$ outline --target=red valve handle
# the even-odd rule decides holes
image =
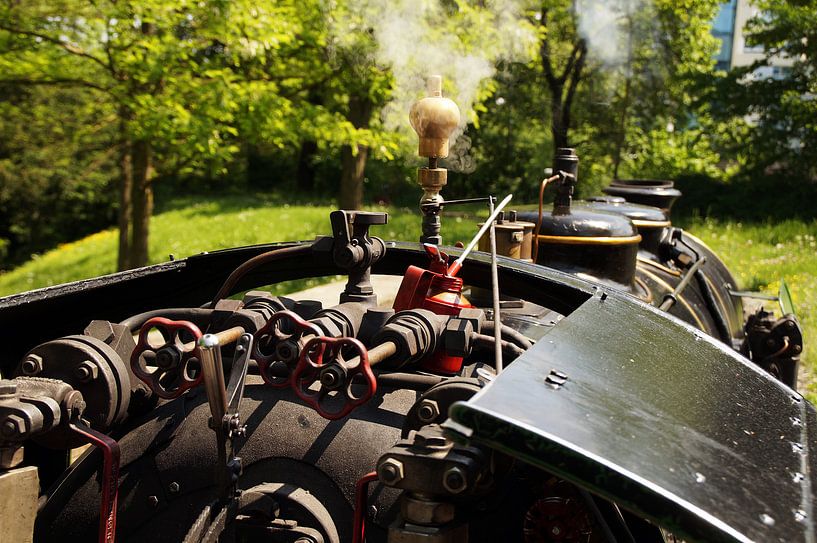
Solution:
[[[323,417],[330,420],[336,420],[344,417],[357,407],[369,401],[376,391],[376,379],[369,364],[367,348],[358,340],[353,338],[314,337],[308,341],[301,352],[298,364],[291,378],[291,385],[295,393]],[[338,380],[337,386],[327,387],[321,378],[324,372],[333,369],[338,370],[333,374]],[[354,351],[358,361],[352,364],[343,357],[343,350]],[[354,394],[351,387],[363,384],[366,388],[362,394]],[[340,402],[340,409],[332,411],[324,404]],[[315,392],[309,389],[317,381],[321,385]],[[333,396],[329,396],[332,391],[337,393]]]
[[[135,375],[149,386],[152,391],[162,398],[167,399],[177,398],[185,391],[198,385],[202,380],[202,374],[198,367],[197,340],[202,337],[202,333],[196,325],[187,321],[175,321],[161,317],[156,317],[147,321],[141,328],[137,345],[131,356],[131,368]],[[149,338],[149,333],[155,329],[162,335],[163,343],[159,346],[153,338]],[[156,365],[156,369],[150,373],[147,368],[147,361]],[[180,335],[186,332],[189,337],[184,338]]]
[[[274,313],[267,323],[256,333],[253,351],[253,358],[257,362],[261,376],[268,385],[277,388],[287,388],[290,384],[292,371],[298,362],[297,340],[306,335],[320,336],[322,332],[316,325],[305,320],[295,313],[287,309]],[[277,351],[277,347],[284,342],[291,340],[293,344],[291,348],[293,352],[283,360],[281,354]]]

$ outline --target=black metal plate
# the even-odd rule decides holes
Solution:
[[[452,407],[452,420],[473,430],[472,438],[532,463],[619,504],[692,541],[815,541],[812,485],[817,466],[810,452],[816,445],[817,418],[813,405],[716,341],[677,320],[633,300],[598,294],[564,319],[475,398]],[[563,385],[550,385],[545,381],[553,369],[568,375]]]

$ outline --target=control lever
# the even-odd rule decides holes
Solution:
[[[376,379],[371,369],[367,349],[358,339],[345,337],[334,338],[321,336],[311,338],[302,349],[298,364],[290,379],[294,392],[324,418],[331,420],[336,420],[346,416],[353,410],[371,399],[376,391]],[[331,403],[341,404],[338,410],[327,406]],[[347,357],[351,353],[357,354],[347,361],[344,355],[344,350]],[[359,385],[365,388],[362,393],[355,390]],[[309,390],[316,383],[320,383],[317,390]]]
[[[382,225],[387,223],[388,217],[387,213],[375,212],[337,210],[329,214],[333,232],[333,246],[332,253],[335,264],[348,271],[348,280],[339,302],[360,302],[372,305],[377,305],[377,299],[370,281],[370,267],[380,260],[386,252],[385,243],[379,238],[369,236],[369,227],[373,225]]]
[[[283,310],[275,313],[265,325],[257,332],[252,352],[252,358],[256,360],[261,375],[265,382],[274,388],[287,388],[290,384],[292,371],[297,364],[300,344],[308,338],[322,335],[321,331],[316,325],[305,320],[295,313],[288,310]]]
[[[225,388],[220,346],[217,335],[206,334],[198,342],[201,359],[203,379],[212,417],[212,427],[216,433],[218,452],[218,462],[217,475],[222,503],[227,503],[235,497],[237,480],[241,472],[241,459],[236,456],[237,448],[237,440],[245,435],[245,427],[241,422],[239,411],[240,404],[243,398],[245,382],[253,345],[253,335],[245,333],[241,335],[236,346],[234,359],[228,383]]]
[[[79,435],[86,441],[100,449],[103,457],[102,491],[100,505],[99,543],[114,543],[115,539],[117,512],[119,467],[120,463],[120,448],[118,443],[110,437],[93,429],[77,417],[68,424],[70,430]]]

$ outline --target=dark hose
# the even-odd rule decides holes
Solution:
[[[518,331],[509,326],[502,324],[501,327],[501,333],[503,340],[510,342],[523,350],[530,348],[533,344],[531,340]],[[481,333],[488,335],[492,335],[494,330],[494,321],[486,321],[482,327]]]
[[[474,342],[474,347],[479,346],[491,348],[494,348],[495,344],[495,337],[483,334],[473,334],[471,337]],[[500,346],[504,354],[506,354],[517,357],[525,352],[525,350],[510,342],[502,340],[504,341],[500,341]]]
[[[193,308],[165,308],[146,312],[132,316],[122,321],[120,324],[125,326],[132,332],[140,329],[145,322],[154,317],[164,317],[173,320],[185,320],[190,321],[201,327],[209,321],[213,311],[212,309]]]
[[[445,380],[445,377],[399,372],[390,372],[388,373],[381,373],[377,375],[378,385],[389,388],[396,388],[413,390],[422,392]]]
[[[728,325],[716,301],[713,293],[701,269],[697,269],[695,273],[696,278],[708,309],[714,320],[718,333],[723,341],[728,344],[731,340],[731,333]]]
[[[312,245],[300,245],[298,246],[288,247],[276,249],[260,254],[247,260],[233,271],[228,277],[212,301],[210,307],[215,307],[218,301],[230,295],[237,284],[246,274],[261,265],[288,257],[299,256],[305,256],[311,252]]]

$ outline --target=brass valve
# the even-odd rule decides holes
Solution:
[[[420,239],[421,243],[441,244],[439,212],[439,206],[443,201],[440,191],[447,182],[447,170],[437,166],[438,159],[447,157],[449,153],[449,138],[460,122],[460,110],[453,101],[442,96],[442,79],[440,75],[429,76],[427,84],[428,96],[414,103],[411,108],[409,116],[411,125],[419,137],[418,155],[429,159],[428,167],[418,168],[418,181],[424,192],[420,200],[423,216],[423,234]]]
[[[434,75],[428,78],[427,84],[428,96],[414,103],[411,108],[409,117],[411,125],[419,137],[419,145],[418,152],[419,156],[431,158],[444,158],[448,156],[449,150],[449,137],[459,124],[460,120],[460,112],[458,106],[451,100],[442,96],[442,76]]]

